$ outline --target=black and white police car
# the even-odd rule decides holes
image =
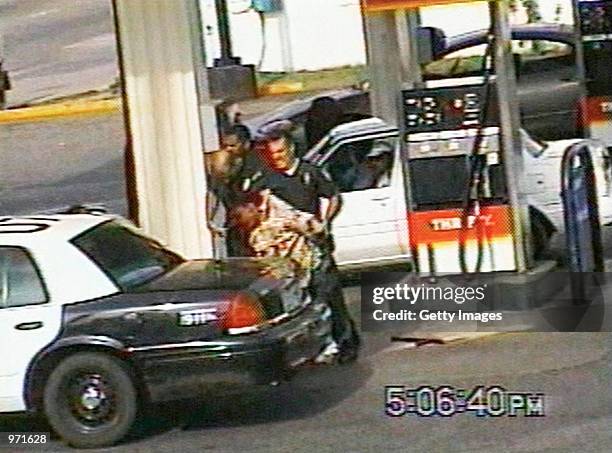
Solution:
[[[311,298],[295,278],[272,278],[263,274],[261,262],[245,259],[187,261],[145,236],[124,220],[104,215],[75,214],[0,218],[0,343],[0,413],[30,411],[43,413],[54,430],[71,446],[96,447],[114,444],[124,437],[133,425],[139,408],[149,402],[187,397],[204,385],[269,383],[283,379],[297,366],[315,357],[325,345],[330,335],[329,308]]]

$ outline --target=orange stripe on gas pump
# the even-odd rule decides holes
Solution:
[[[460,256],[460,246],[464,243],[469,263],[475,263],[480,243],[485,254],[481,272],[514,271],[516,267],[514,247],[514,235],[511,208],[505,205],[483,206],[479,216],[469,216],[466,222],[463,209],[448,209],[408,213],[410,243],[421,273],[453,274],[461,273]],[[470,264],[469,268],[475,268],[474,264]]]
[[[473,3],[483,1],[481,0],[361,0],[363,9],[366,12],[374,12],[394,10],[415,8],[433,6],[457,4],[458,3]]]
[[[612,121],[612,96],[591,96],[586,98],[586,108],[584,117],[586,124],[597,122],[607,122]]]
[[[409,212],[409,218],[410,238],[412,243],[454,242],[459,240],[460,235],[464,235],[466,239],[478,239],[478,231],[486,231],[486,236],[491,238],[512,236],[512,218],[509,207],[505,205],[483,206],[477,219],[475,216],[469,216],[467,222],[462,222],[464,215],[463,209],[452,209]],[[467,223],[467,228],[463,228],[462,223]],[[477,220],[480,225],[476,225]],[[483,228],[475,228],[481,226]]]

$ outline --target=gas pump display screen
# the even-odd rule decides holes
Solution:
[[[608,0],[607,1],[598,0],[594,1],[579,1],[579,11],[581,26],[582,37],[596,39],[608,39],[612,38],[612,1]]]
[[[493,125],[498,124],[495,102],[489,102],[489,109],[485,116],[482,111],[485,106],[485,87],[481,85],[449,87],[420,90],[406,90],[402,94],[405,132],[409,133],[422,132],[435,132]],[[488,95],[494,98],[496,90],[491,86]]]

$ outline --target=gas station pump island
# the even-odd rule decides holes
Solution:
[[[429,41],[422,39],[428,30],[419,26],[418,7],[484,2],[471,0],[362,0],[371,88],[369,95],[373,114],[400,131],[406,208],[405,227],[412,259],[418,277],[465,276],[490,273],[514,281],[515,288],[554,273],[558,262],[537,262],[533,259],[530,211],[523,162],[523,150],[508,1],[488,1],[491,23],[481,77],[423,82],[421,65],[428,52],[433,59],[439,36],[429,36]],[[131,203],[141,226],[189,256],[206,258],[212,254],[212,240],[206,226],[202,202],[206,188],[202,151],[219,149],[214,110],[205,75],[195,69],[202,66],[201,30],[196,19],[199,13],[192,2],[168,2],[155,14],[146,14],[146,1],[136,2],[114,2],[117,22],[135,173],[137,203]],[[606,66],[612,56],[612,1],[575,1],[578,42],[576,59],[586,82],[583,121],[590,136],[612,146],[612,84]],[[175,23],[180,33],[159,34],[165,20]],[[136,26],[141,16],[147,20],[147,27]],[[146,56],[155,49],[156,59]]]
[[[418,7],[463,3],[467,1],[363,0],[369,49],[370,70],[373,75],[372,99],[374,113],[388,121],[395,121],[400,131],[406,192],[408,233],[417,279],[428,285],[465,282],[469,284],[479,275],[494,285],[497,299],[489,307],[504,310],[541,308],[563,291],[567,278],[559,277],[561,268],[555,260],[535,261],[531,235],[531,222],[523,162],[523,145],[509,15],[509,1],[488,1],[491,22],[480,76],[424,82],[420,73],[423,56],[438,47],[437,36],[428,36],[419,25]],[[585,291],[587,276],[603,272],[601,238],[590,146],[593,142],[579,141],[565,151],[562,196],[565,213],[573,304],[589,301]],[[578,38],[577,63],[581,79],[586,81],[582,109],[586,135],[612,146],[612,78],[609,74],[609,64],[612,59],[612,1],[578,1],[575,5]],[[389,75],[394,68],[377,69],[376,63],[394,61],[394,56],[377,57],[375,52],[396,52],[395,77]],[[372,37],[388,37],[382,45]]]
[[[409,74],[410,80],[402,80],[398,111],[406,179],[410,244],[418,274],[428,276],[507,271],[525,272],[532,265],[529,249],[529,218],[525,196],[520,193],[522,172],[520,128],[509,24],[507,2],[489,2],[492,25],[483,64],[483,76],[422,83],[420,75]],[[408,14],[404,11],[434,4],[465,3],[448,1],[365,1],[365,14]],[[415,21],[409,22],[408,39],[419,39]],[[418,61],[409,65],[413,71],[421,69]]]

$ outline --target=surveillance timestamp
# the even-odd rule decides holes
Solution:
[[[409,388],[402,385],[387,385],[384,392],[385,404],[385,414],[390,417],[400,417],[408,415],[423,417],[450,417],[460,414],[472,414],[479,417],[545,417],[545,395],[541,393],[510,391],[499,385],[487,386],[478,386],[471,389],[462,389],[447,385],[436,387],[426,385],[414,388]]]

